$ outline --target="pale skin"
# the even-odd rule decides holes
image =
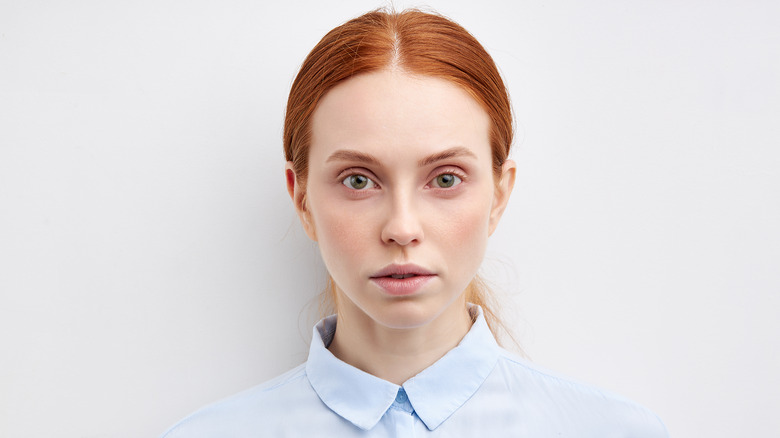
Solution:
[[[399,385],[434,363],[460,342],[472,325],[464,292],[483,260],[488,237],[493,233],[504,211],[514,183],[516,166],[510,159],[503,163],[499,176],[494,174],[489,140],[490,118],[477,102],[461,88],[442,79],[416,75],[396,69],[357,75],[329,90],[313,114],[309,166],[305,187],[289,162],[286,167],[287,187],[308,237],[318,242],[324,262],[336,285],[338,322],[329,350],[341,360],[371,374]],[[414,276],[423,271],[421,284],[395,292],[376,279],[399,266],[413,266]],[[405,284],[412,279],[385,279],[391,284]]]

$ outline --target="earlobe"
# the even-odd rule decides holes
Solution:
[[[301,223],[308,237],[315,241],[317,241],[315,228],[309,211],[306,204],[306,195],[305,191],[297,177],[293,168],[292,162],[287,162],[285,166],[285,176],[287,189],[295,208]]]
[[[514,185],[516,172],[516,163],[512,160],[507,159],[502,166],[501,177],[495,189],[493,203],[490,214],[489,231],[489,236],[495,231],[508,203]]]
[[[285,166],[285,173],[286,185],[288,193],[292,200],[295,201],[294,193],[296,186],[296,178],[294,170],[292,168],[292,162],[287,162]]]

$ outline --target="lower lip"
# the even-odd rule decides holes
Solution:
[[[372,281],[387,292],[388,294],[400,296],[413,294],[420,290],[426,283],[435,277],[435,275],[420,275],[401,279],[389,277],[377,277],[371,278]]]

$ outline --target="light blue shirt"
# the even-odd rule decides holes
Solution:
[[[474,306],[477,316],[475,323],[459,345],[431,366],[399,386],[364,372],[337,359],[327,348],[335,332],[336,316],[327,317],[317,324],[306,363],[270,381],[204,408],[184,419],[164,434],[163,438],[352,437],[501,437],[654,438],[669,437],[665,427],[656,415],[631,401],[544,371],[498,346],[479,307]]]

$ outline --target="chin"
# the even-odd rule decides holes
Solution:
[[[366,315],[380,325],[393,329],[412,329],[422,327],[430,323],[443,313],[448,306],[443,304],[437,303],[425,302],[428,300],[410,299],[396,299],[381,305],[376,309],[366,309]]]

